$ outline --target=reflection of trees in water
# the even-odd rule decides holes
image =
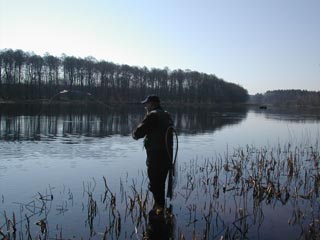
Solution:
[[[51,106],[38,116],[39,107],[25,108],[27,107],[18,108],[18,107],[2,110],[3,114],[0,115],[0,138],[4,140],[49,140],[57,136],[63,137],[70,135],[76,135],[94,137],[105,137],[113,135],[129,135],[134,127],[143,119],[145,113],[142,107],[133,105],[132,107],[122,107],[112,110],[88,108],[84,107],[57,107]],[[170,111],[175,122],[177,130],[181,133],[193,133],[213,131],[229,124],[237,124],[246,117],[246,109],[228,112],[222,111],[216,111],[204,109],[194,109],[178,110],[172,109]]]
[[[122,115],[112,114],[103,115],[79,114],[68,114],[70,115],[54,116],[15,116],[8,118],[2,117],[0,120],[0,138],[7,140],[40,140],[44,138],[48,138],[57,136],[78,135],[97,137],[104,137],[116,134],[125,135],[129,134],[133,126],[129,120],[129,116],[121,114]]]
[[[270,119],[282,121],[297,122],[318,122],[320,119],[320,109],[297,108],[286,108],[270,107],[266,110],[256,109],[252,109],[253,112],[264,115],[265,118]],[[300,117],[303,116],[303,118]]]
[[[224,126],[228,125],[237,124],[241,121],[245,119],[247,112],[246,108],[226,109],[213,109],[195,108],[184,110],[180,109],[171,113],[175,121],[175,125],[177,129],[180,133],[192,134],[208,132],[212,132],[216,130],[220,129]]]

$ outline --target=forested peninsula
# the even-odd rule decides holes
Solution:
[[[165,102],[172,103],[198,104],[235,103],[245,103],[248,98],[248,92],[243,87],[233,83],[227,82],[213,75],[189,70],[171,70],[167,68],[161,69],[123,65],[103,60],[97,60],[93,57],[80,58],[72,56],[68,56],[64,54],[60,57],[53,56],[49,54],[42,56],[20,50],[2,49],[0,52],[0,102],[27,102],[47,100],[51,98],[60,92],[74,93],[69,95],[68,100],[83,98],[83,96],[93,96],[100,101],[107,103],[133,103],[143,98],[149,94],[158,94]],[[58,95],[57,100],[62,99]]]
[[[312,91],[292,89],[285,90],[276,90],[268,91],[263,94],[258,94],[251,96],[249,102],[254,104],[265,105],[269,105],[287,107],[314,107],[320,107],[320,91]]]

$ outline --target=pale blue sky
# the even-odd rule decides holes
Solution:
[[[250,94],[277,89],[293,89],[320,90],[320,0],[175,0],[77,0],[73,1],[63,0],[0,0],[0,49],[9,48],[30,51],[42,55],[46,52],[59,57],[62,53],[79,57],[93,56],[99,60],[105,60],[120,64],[152,68],[188,69],[215,75],[227,81],[239,84],[248,90]]]

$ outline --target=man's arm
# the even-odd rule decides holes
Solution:
[[[155,118],[155,114],[151,113],[148,113],[143,120],[134,130],[132,134],[132,137],[136,140],[145,137],[145,135],[149,132],[151,128],[154,124]]]

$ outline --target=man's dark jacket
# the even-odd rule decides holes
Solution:
[[[159,106],[154,109],[148,113],[140,124],[136,128],[133,133],[134,138],[138,139],[145,137],[144,141],[144,145],[147,151],[147,152],[154,151],[170,151],[171,153],[173,139],[172,135],[172,130],[169,128],[173,126],[173,122],[171,118],[169,113],[165,111]]]

